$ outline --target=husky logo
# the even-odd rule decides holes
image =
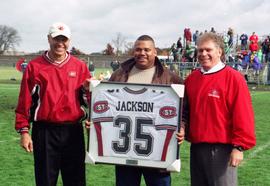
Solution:
[[[162,107],[159,112],[159,113],[162,118],[169,119],[175,117],[177,115],[176,112],[176,108],[171,106],[164,106],[166,107]]]
[[[108,110],[109,110],[108,102],[106,101],[99,101],[95,103],[94,102],[93,109],[95,113],[103,113],[107,111]]]

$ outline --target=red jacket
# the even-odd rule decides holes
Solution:
[[[85,103],[86,94],[83,94],[82,85],[86,78],[90,78],[90,73],[85,63],[82,62],[69,54],[66,60],[59,65],[49,61],[45,54],[31,61],[28,65],[22,79],[18,103],[15,113],[16,113],[16,122],[15,127],[18,132],[27,132],[30,127],[29,123],[32,121],[40,121],[58,123],[76,123],[86,116],[86,113],[81,106]]]
[[[258,37],[255,33],[254,35],[251,35],[249,39],[252,43],[253,42],[257,43],[258,41]]]
[[[200,70],[196,70],[186,79],[185,83],[187,104],[188,114],[183,116],[186,120],[188,124],[188,138],[191,143],[216,143],[237,145],[241,146],[245,149],[248,149],[254,146],[256,142],[254,124],[254,116],[251,99],[247,85],[241,74],[230,67],[226,66],[226,67],[217,72],[203,75]]]
[[[192,34],[189,28],[186,28],[184,31],[184,36],[186,40],[187,41],[191,42]]]
[[[249,49],[251,52],[258,51],[259,45],[258,47],[258,43],[250,43],[249,48]]]

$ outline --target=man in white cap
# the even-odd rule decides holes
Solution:
[[[69,27],[62,23],[55,23],[49,28],[48,39],[50,49],[40,56],[30,61],[23,75],[16,113],[16,119],[15,128],[21,135],[21,146],[28,152],[34,152],[35,177],[37,186],[56,186],[58,177],[60,170],[64,186],[81,186],[85,186],[85,166],[84,162],[85,156],[85,149],[82,120],[86,118],[86,113],[81,107],[86,105],[89,95],[86,90],[88,88],[87,83],[91,76],[86,64],[71,55],[68,51],[71,34]],[[32,122],[32,139],[29,134],[30,126]]]

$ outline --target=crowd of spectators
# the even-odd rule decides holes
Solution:
[[[170,55],[173,56],[173,60],[172,63],[177,62],[191,62],[192,65],[197,65],[197,40],[199,36],[206,32],[211,32],[219,34],[222,36],[224,43],[226,55],[224,61],[226,63],[231,66],[237,70],[242,71],[247,74],[249,70],[252,70],[254,76],[258,76],[261,71],[266,64],[269,64],[270,58],[270,35],[259,38],[255,31],[249,35],[246,33],[236,34],[233,28],[228,28],[227,30],[220,32],[216,31],[213,26],[209,31],[207,30],[202,31],[196,30],[194,32],[189,28],[185,28],[183,32],[176,42],[177,43],[173,43],[170,49]]]
[[[234,30],[232,28],[228,28],[228,30],[219,33],[212,27],[209,32],[217,33],[221,35],[224,41],[225,49],[227,56],[226,61],[230,61],[229,57],[236,58],[239,53],[242,53],[242,55],[252,55],[250,54],[256,55],[259,59],[260,63],[267,63],[270,59],[270,35],[260,41],[258,36],[254,31],[249,37],[246,33],[242,33],[240,36],[235,34]],[[197,30],[193,33],[190,28],[184,28],[183,38],[179,37],[176,43],[173,43],[170,49],[170,55],[172,55],[174,61],[183,62],[196,62],[196,54],[197,40],[199,36],[204,33]],[[208,32],[206,29],[204,32]]]

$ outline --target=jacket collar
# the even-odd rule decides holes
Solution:
[[[219,61],[215,66],[210,69],[211,70],[205,71],[201,66],[201,72],[204,74],[209,74],[214,73],[218,71],[219,71],[225,67],[225,64],[223,62]]]

